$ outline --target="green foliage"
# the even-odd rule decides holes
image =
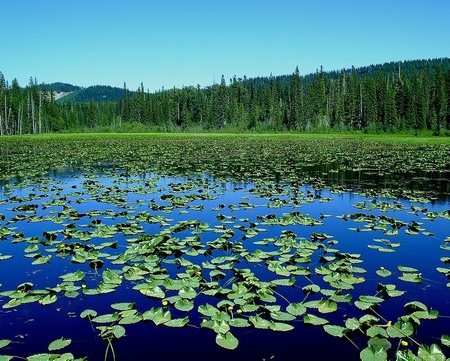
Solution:
[[[15,78],[9,86],[0,72],[0,103],[6,108],[0,119],[0,135],[15,134],[79,131],[100,132],[203,132],[207,131],[248,132],[299,131],[321,133],[351,131],[362,131],[366,133],[385,133],[411,132],[418,134],[425,129],[435,135],[448,134],[450,130],[450,59],[439,59],[398,62],[326,72],[321,69],[315,73],[301,76],[298,66],[291,75],[263,77],[249,79],[232,77],[227,85],[223,75],[220,82],[203,88],[190,86],[179,89],[162,90],[152,93],[145,91],[142,82],[136,91],[130,91],[124,83],[123,89],[106,86],[96,86],[82,88],[60,83],[39,86],[33,80],[23,89]],[[57,101],[54,92],[69,92]]]
[[[360,344],[365,337],[368,344],[359,350],[362,360],[383,360],[397,352],[399,359],[415,359],[406,346],[417,343],[413,350],[423,359],[444,360],[440,346],[421,346],[414,339],[420,324],[438,319],[438,312],[420,301],[412,301],[412,295],[423,295],[423,287],[413,283],[426,281],[415,264],[373,268],[363,269],[364,254],[343,252],[337,240],[320,228],[335,214],[326,206],[333,198],[297,188],[308,181],[319,191],[327,187],[323,179],[294,171],[298,164],[339,164],[338,168],[329,168],[332,174],[348,171],[347,164],[361,164],[360,176],[376,167],[387,176],[400,169],[414,176],[416,168],[440,172],[448,167],[448,146],[437,146],[367,142],[329,137],[325,140],[315,136],[237,136],[139,135],[127,136],[90,135],[86,136],[5,137],[3,144],[9,155],[0,159],[1,181],[20,175],[23,181],[9,184],[10,190],[0,202],[7,211],[0,215],[0,237],[12,245],[18,243],[25,256],[44,267],[53,255],[49,267],[62,260],[76,264],[53,276],[59,280],[44,289],[35,289],[33,282],[22,282],[14,289],[0,292],[4,309],[22,307],[34,302],[45,306],[82,295],[80,302],[89,302],[90,296],[126,289],[138,291],[134,303],[119,295],[112,299],[111,312],[98,315],[96,310],[86,309],[79,315],[108,342],[105,355],[113,351],[112,342],[125,335],[125,326],[145,321],[153,326],[177,328],[191,326],[212,329],[219,347],[235,349],[243,332],[235,328],[249,327],[267,332],[287,332],[296,327],[320,327],[326,334]],[[423,204],[435,193],[404,189],[399,174],[399,182],[390,189],[375,190],[372,185],[361,187],[360,194],[369,197],[353,205],[359,211],[337,216],[343,222],[358,223],[357,232],[374,231],[394,237],[404,233],[411,237],[413,232],[429,237],[426,227],[435,218],[450,220],[450,211],[436,212]],[[231,176],[243,182],[253,179],[252,189],[234,204],[222,205],[221,190],[211,191],[210,182],[203,174],[210,174],[221,180]],[[49,169],[77,166],[82,163],[85,170],[77,184],[64,199],[53,196],[64,184],[45,176]],[[34,222],[36,218],[57,224],[57,229],[42,231],[42,237],[28,237],[21,230],[23,222]],[[416,287],[418,293],[408,291],[403,313],[391,312],[392,322],[382,317],[388,307],[404,294],[396,288]],[[311,218],[299,205],[318,202],[324,210]],[[162,182],[165,186],[156,186],[164,178],[188,172],[191,176],[183,182]],[[98,179],[98,164],[112,166],[103,172],[113,179],[113,185]],[[70,347],[70,339],[59,338],[49,346],[49,351]],[[156,193],[155,199],[144,206],[140,199],[134,201],[130,194],[149,195]],[[109,206],[100,209],[84,206],[80,210],[76,204],[95,200]],[[200,214],[211,205],[212,200],[213,224],[207,224]],[[387,247],[406,247],[385,238],[373,238]],[[342,193],[347,184],[330,185],[331,194]],[[31,186],[49,193],[44,196],[22,190]],[[278,171],[283,186],[273,186],[273,170]],[[271,237],[264,234],[269,228],[281,226],[280,233]],[[144,233],[143,223],[159,228],[158,232]],[[448,267],[437,267],[440,278],[450,274]],[[253,213],[258,205],[253,196],[265,201],[257,215]],[[442,334],[440,345],[450,345],[449,336]],[[449,250],[450,236],[443,240],[442,251]],[[396,218],[388,212],[407,212],[408,216]],[[420,215],[420,222],[399,220]],[[450,263],[450,257],[443,256],[439,260],[446,266]],[[0,339],[0,348],[5,348],[12,342]],[[398,201],[399,196],[411,199],[411,204]],[[139,176],[152,170],[156,172],[143,179]],[[307,236],[299,237],[293,232],[296,228]],[[189,218],[172,219],[179,212]],[[233,212],[239,209],[247,211],[237,217]],[[19,257],[3,259],[4,263],[13,262]],[[40,212],[56,206],[56,212]],[[268,276],[260,279],[260,269]],[[122,173],[124,163],[130,168]],[[52,151],[35,153],[35,149]],[[399,261],[409,261],[400,255]],[[199,175],[191,174],[193,168]]]

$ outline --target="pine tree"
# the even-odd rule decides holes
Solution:
[[[211,89],[211,93],[210,112],[211,123],[214,128],[221,129],[227,122],[226,116],[228,108],[227,89],[224,75],[222,75],[220,85],[215,84]]]
[[[9,118],[11,122],[10,127],[12,134],[21,134],[22,132],[23,109],[22,90],[16,78],[14,78],[12,82],[10,94],[11,95],[10,104],[10,109],[9,111],[11,114]]]
[[[445,77],[445,89],[447,106],[446,123],[446,130],[449,131],[450,131],[450,69],[448,70],[447,71]]]
[[[128,91],[125,81],[123,86],[124,92],[124,96],[122,102],[122,120],[123,122],[127,122],[131,120],[131,101],[130,94],[129,89]]]
[[[3,74],[0,70],[0,136],[5,134],[6,129],[5,128],[5,127],[7,119],[6,92],[6,82]]]
[[[397,114],[395,100],[396,93],[396,89],[395,82],[389,79],[388,76],[386,83],[386,90],[384,102],[384,115],[385,117],[384,122],[386,130],[393,131],[397,130]]]
[[[343,130],[345,127],[345,102],[346,88],[346,84],[345,71],[341,71],[339,78],[335,82],[333,88],[333,98],[332,102],[333,106],[332,115],[333,120],[332,122],[334,127],[335,127],[339,130]]]
[[[370,129],[375,130],[377,126],[378,118],[377,99],[376,84],[374,78],[368,78],[363,84],[364,103],[363,112],[363,126]]]
[[[425,70],[421,71],[420,76],[419,95],[418,118],[418,129],[426,129],[431,130],[431,123],[430,119],[431,113],[430,99],[431,95],[431,84],[428,71],[426,68]]]
[[[434,130],[434,134],[438,135],[443,128],[446,121],[447,111],[447,101],[445,93],[445,83],[443,74],[441,64],[437,64],[435,71],[434,83],[433,96],[433,104],[436,114],[436,122]]]
[[[290,87],[290,95],[289,99],[290,105],[289,119],[288,128],[289,130],[296,129],[301,129],[305,127],[302,121],[302,113],[303,109],[302,104],[302,86],[298,67],[297,65],[294,72],[292,75]]]
[[[352,67],[352,71],[350,76],[345,77],[345,86],[346,90],[344,92],[345,98],[344,102],[345,112],[345,122],[347,127],[351,129],[360,129],[361,125],[361,99],[360,92],[361,92],[359,80],[358,75],[354,67]],[[345,70],[344,73],[345,76]]]

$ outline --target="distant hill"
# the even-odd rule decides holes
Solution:
[[[59,82],[57,82],[48,84],[42,83],[39,87],[48,91],[52,91],[58,93],[67,93],[76,91],[81,89],[81,87],[72,85],[70,84]]]
[[[46,91],[50,94],[51,91],[53,94],[54,99],[57,101],[61,98],[75,91],[77,91],[81,89],[81,87],[70,84],[60,82],[57,82],[53,83],[48,83],[50,84],[43,83],[38,86],[43,90]]]
[[[361,79],[379,74],[403,75],[410,76],[413,71],[419,72],[426,69],[431,75],[437,63],[441,63],[444,72],[450,69],[450,63],[449,58],[442,58],[440,59],[431,59],[400,61],[394,61],[385,63],[354,68],[354,67],[339,70],[323,71],[323,75],[329,79],[338,79],[342,73],[351,74],[355,71]],[[54,93],[54,97],[58,103],[64,103],[71,102],[80,103],[92,101],[97,102],[111,102],[123,100],[125,89],[103,85],[96,85],[85,88],[60,82],[48,84],[41,84],[40,86],[48,91],[52,90]],[[277,75],[273,77],[263,76],[248,78],[244,77],[244,81],[248,84],[252,83],[255,89],[264,88],[270,85],[271,79],[275,79],[282,86],[289,86],[292,78],[292,74],[287,74],[283,75]],[[321,67],[318,67],[317,72],[303,75],[302,79],[303,85],[315,80],[318,71],[322,71]],[[130,91],[130,97],[133,97],[134,92]],[[234,79],[230,79],[231,85]]]
[[[318,72],[319,72],[328,79],[338,79],[342,73],[351,74],[354,72],[362,79],[380,74],[388,74],[391,76],[400,75],[410,77],[413,72],[417,72],[426,71],[430,74],[434,74],[434,70],[437,64],[440,63],[443,72],[450,70],[450,58],[439,58],[435,59],[431,59],[411,60],[387,62],[382,64],[371,65],[359,67],[352,67],[336,70],[324,70],[318,67],[315,73],[306,74],[301,77],[304,84],[315,81]],[[256,89],[269,86],[271,78],[266,76],[260,76],[246,79],[246,80],[254,85]],[[287,74],[285,75],[278,75],[274,76],[278,82],[284,86],[291,84],[292,74]],[[301,64],[299,64],[300,72],[301,70]]]
[[[64,96],[57,100],[58,103],[72,102],[72,101],[77,103],[88,102],[92,100],[96,102],[102,102],[117,101],[123,99],[124,95],[124,90],[120,88],[108,86],[96,85],[85,88],[79,88]]]

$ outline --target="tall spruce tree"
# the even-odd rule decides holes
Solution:
[[[437,64],[435,71],[434,83],[433,96],[433,104],[436,115],[436,121],[435,126],[433,130],[434,134],[438,135],[443,128],[446,121],[447,111],[447,101],[445,93],[445,83],[444,76],[442,72],[441,64]]]
[[[290,87],[290,112],[289,121],[287,125],[289,130],[296,129],[303,129],[304,125],[302,121],[302,113],[303,109],[302,104],[302,86],[298,67],[297,65],[294,72],[292,75]]]

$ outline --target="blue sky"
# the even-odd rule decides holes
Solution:
[[[223,73],[227,82],[233,76],[246,77],[291,74],[298,64],[301,75],[313,72],[322,65],[326,71],[393,61],[445,57],[450,57],[449,0],[277,0],[93,0],[1,0],[0,53],[0,70],[10,82],[15,77],[25,87],[31,75],[41,82],[49,83],[59,81],[81,86],[100,85],[122,86],[125,81],[129,90],[136,90],[142,81],[149,91],[199,84],[203,87],[219,81]]]

